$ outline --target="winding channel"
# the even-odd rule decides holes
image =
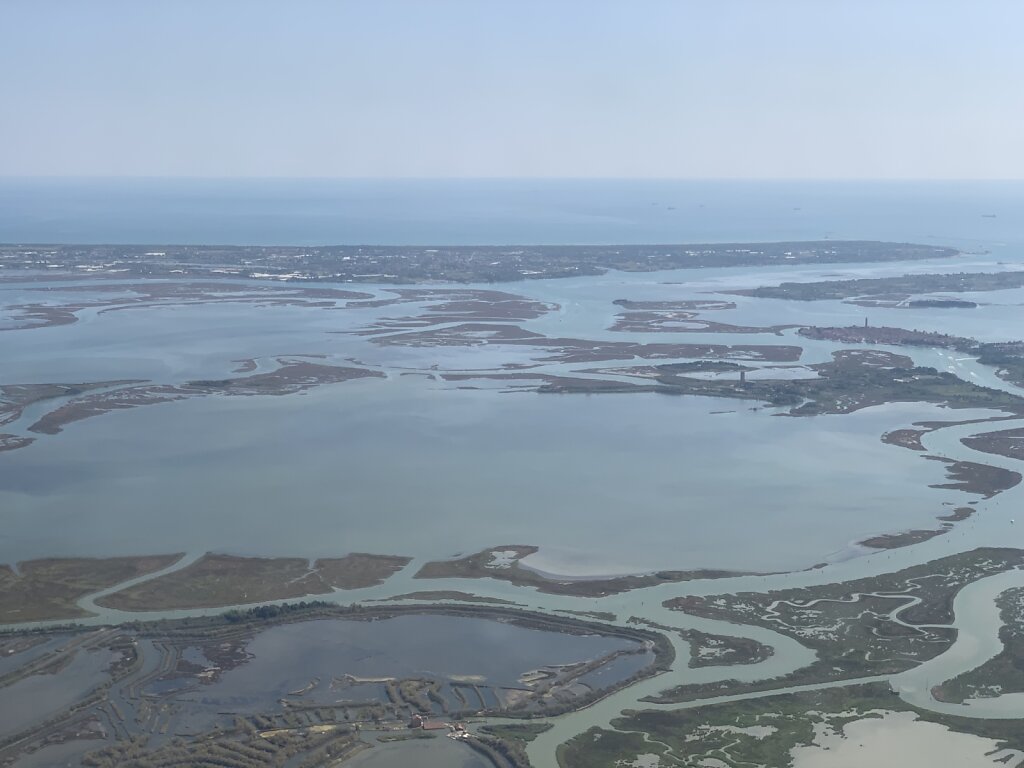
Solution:
[[[764,628],[699,618],[665,608],[662,603],[671,597],[812,586],[883,574],[977,546],[1024,546],[1024,526],[1009,526],[1011,508],[1024,491],[1021,485],[979,506],[979,513],[957,525],[949,534],[900,550],[873,554],[810,571],[660,585],[602,598],[584,598],[545,594],[492,579],[475,579],[471,590],[477,597],[510,600],[525,608],[547,612],[572,611],[600,611],[614,614],[620,626],[630,617],[669,627],[749,638],[772,647],[775,653],[766,660],[748,665],[688,668],[689,644],[674,632],[666,632],[677,655],[672,669],[614,693],[584,709],[546,720],[554,726],[529,744],[528,755],[536,768],[557,768],[556,747],[593,726],[606,726],[625,709],[678,709],[774,696],[780,694],[888,680],[906,702],[932,711],[983,718],[1024,718],[1024,694],[1010,694],[958,704],[939,703],[931,694],[931,687],[983,664],[1002,650],[999,634],[1001,623],[995,600],[1004,590],[1024,585],[1024,570],[1012,570],[977,580],[960,590],[954,601],[956,640],[944,654],[900,674],[774,689],[770,691],[707,698],[686,703],[656,704],[640,700],[678,684],[711,682],[731,678],[750,682],[784,675],[812,663],[816,654],[791,638]],[[97,599],[132,585],[184,568],[202,555],[192,551],[167,568],[84,597],[78,606],[96,615],[77,623],[94,626],[133,621],[180,618],[224,613],[230,606],[203,610],[123,612],[96,605]],[[972,460],[1020,471],[1020,461],[977,452],[959,443],[962,437],[1024,426],[1024,418],[992,423],[990,430],[982,424],[951,426],[926,434],[923,439],[930,454],[961,460]],[[415,561],[381,585],[366,589],[339,591],[315,598],[342,604],[373,601],[422,590],[466,590],[464,579],[412,580],[423,562]],[[971,361],[962,367],[977,382],[1022,396],[1024,390],[997,379],[992,371]],[[888,617],[904,626],[899,614],[920,599],[914,598],[897,606]],[[935,364],[933,351],[914,351],[914,358],[924,364]],[[57,626],[60,622],[39,622],[10,628]],[[873,594],[880,597],[898,597],[897,593]],[[906,349],[890,348],[906,355]]]

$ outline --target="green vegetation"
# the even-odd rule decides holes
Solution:
[[[997,598],[1002,624],[999,635],[1004,647],[1000,653],[977,668],[964,673],[938,686],[933,693],[939,700],[960,703],[971,698],[981,698],[1013,693],[1024,693],[1024,587],[1006,591]]]
[[[638,756],[646,754],[663,754],[667,748],[659,744],[648,743],[640,733],[626,733],[594,727],[557,747],[557,761],[560,768],[620,768],[624,765],[630,765]]]
[[[1024,386],[1024,342],[1016,341],[1001,343],[989,343],[978,345],[978,363],[995,367],[999,369],[999,375],[1008,381],[1019,386]]]
[[[274,620],[299,620],[312,617],[318,614],[327,614],[335,612],[339,607],[324,601],[303,601],[296,603],[288,603],[256,606],[248,609],[233,609],[222,614],[222,618],[230,624],[266,624],[279,623]],[[353,612],[351,607],[346,613]]]
[[[805,283],[785,282],[773,287],[767,286],[733,292],[734,294],[765,298],[797,300],[802,301],[840,300],[856,297],[881,297],[900,300],[914,294],[941,292],[975,292],[994,291],[1024,287],[1024,271],[1007,271],[995,273],[968,273],[907,275],[891,277],[809,282]]]
[[[687,666],[692,668],[752,664],[760,663],[774,654],[773,648],[750,638],[705,633],[697,630],[679,630],[679,634],[690,644],[690,658]]]
[[[965,351],[975,348],[978,344],[972,339],[935,332],[914,330],[884,326],[852,325],[854,326],[806,326],[799,329],[798,334],[806,338],[844,343],[896,345],[954,349]]]
[[[420,730],[407,730],[387,733],[377,736],[377,741],[384,743],[414,740],[427,740],[439,737],[437,733]]]
[[[677,395],[693,395],[761,401],[775,407],[789,407],[789,415],[845,414],[868,407],[893,402],[921,402],[941,404],[951,408],[985,408],[1024,412],[1024,398],[1003,391],[974,384],[947,372],[940,372],[933,368],[915,366],[910,358],[885,351],[856,349],[835,351],[831,362],[808,366],[819,374],[817,379],[773,379],[743,380],[738,376],[734,379],[700,379],[685,375],[688,371],[675,365],[623,368],[620,374],[638,376],[655,383],[639,384],[600,382],[604,387],[596,391],[592,380],[564,378],[540,387],[538,392],[565,393],[600,391],[649,392]]]
[[[548,723],[538,723],[524,722],[523,723],[496,725],[484,725],[479,729],[482,733],[494,736],[502,739],[519,741],[525,744],[531,742],[539,735],[551,729],[552,725]]]
[[[864,343],[952,349],[977,357],[979,363],[997,368],[998,375],[1014,384],[1024,384],[1024,342],[1018,341],[982,343],[970,338],[934,332],[879,326],[862,326],[828,327],[809,326],[801,328],[797,333],[807,338],[845,343]]]
[[[467,739],[464,743],[487,758],[490,763],[497,768],[531,768],[531,764],[525,750],[525,744],[518,740],[508,740],[485,734],[480,734],[473,738]]]
[[[763,691],[796,685],[897,673],[946,651],[955,637],[955,631],[942,625],[952,622],[952,602],[961,588],[971,582],[1024,564],[1024,550],[981,548],[892,573],[835,584],[760,593],[744,593],[676,598],[667,602],[665,606],[697,616],[765,627],[791,637],[817,653],[817,662],[782,677],[745,683],[734,680],[676,686],[649,700],[666,703],[688,701],[715,695]]]
[[[1024,733],[1018,720],[985,720],[943,715],[915,708],[891,693],[888,685],[878,683],[779,695],[763,698],[666,711],[630,711],[611,724],[616,730],[595,728],[574,738],[559,749],[559,763],[562,768],[620,768],[644,754],[661,754],[663,764],[696,768],[716,759],[729,768],[745,766],[766,766],[784,768],[792,765],[791,752],[794,747],[813,743],[816,726],[841,733],[847,723],[865,718],[878,718],[885,712],[913,712],[922,720],[939,724],[959,732],[995,739],[1004,747],[1020,749],[1024,746]]]
[[[510,605],[520,605],[512,601],[493,597],[479,596],[456,590],[425,590],[402,594],[370,602],[391,602],[409,600],[436,602],[441,601],[450,601]],[[607,620],[615,620],[613,616]]]

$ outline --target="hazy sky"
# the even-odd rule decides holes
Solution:
[[[0,0],[0,175],[369,176],[512,176],[1024,178],[1024,4],[1018,0],[488,0],[162,0]]]

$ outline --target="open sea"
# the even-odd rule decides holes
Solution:
[[[882,182],[497,179],[493,180],[219,179],[0,179],[0,243],[249,244],[283,245],[372,244],[529,244],[676,243],[836,239],[877,239],[949,244],[965,248],[991,248],[1024,243],[1024,182]]]

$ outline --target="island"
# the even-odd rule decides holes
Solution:
[[[538,551],[538,547],[530,545],[505,545],[487,549],[461,558],[426,563],[415,575],[416,579],[490,578],[509,582],[517,586],[532,587],[543,593],[577,596],[599,597],[649,587],[657,584],[702,579],[726,578],[743,574],[735,572],[709,569],[686,571],[658,571],[654,573],[593,578],[565,579],[545,575],[520,565],[522,559]]]
[[[864,765],[891,758],[892,753],[912,745],[927,745],[923,756],[937,765],[954,758],[961,765],[975,765],[1021,759],[1024,737],[1016,720],[984,720],[940,714],[906,704],[882,682],[859,685],[806,691],[664,711],[649,710],[629,711],[612,722],[614,729],[592,728],[559,747],[558,763],[566,768],[617,768],[627,765],[662,765],[661,759],[683,766],[790,766],[796,757],[831,756],[844,765]],[[889,738],[872,744],[872,735],[887,728]]]
[[[50,280],[56,275],[137,277],[238,278],[273,280],[390,283],[446,282],[477,283],[599,275],[610,269],[645,272],[684,268],[898,261],[955,257],[960,251],[949,247],[874,241],[825,241],[795,242],[621,245],[405,246],[276,246],[86,245],[0,245],[0,261],[8,274],[32,280],[41,269]]]
[[[986,292],[1024,287],[1024,271],[1002,271],[1004,272],[975,273],[971,272],[915,274],[889,277],[807,282],[785,282],[778,285],[732,291],[734,295],[803,301],[846,300],[867,306],[910,307],[911,296],[941,292]],[[950,300],[959,308],[968,303],[957,300],[939,299],[917,299],[933,302],[923,306],[934,307],[937,300],[941,306],[950,306]]]
[[[230,606],[326,594],[335,589],[359,589],[380,584],[409,563],[411,558],[360,553],[354,553],[338,558],[321,558],[311,562],[303,558],[263,558],[208,554],[181,569],[110,594],[97,600],[97,605],[124,611],[148,611]]]
[[[1024,565],[1024,551],[1016,549],[980,548],[888,574],[833,584],[767,592],[678,597],[666,602],[666,607],[697,616],[765,627],[787,636],[816,652],[814,663],[780,678],[746,682],[726,679],[712,683],[682,684],[649,699],[661,703],[685,702],[713,696],[755,692],[830,681],[890,675],[907,670],[946,651],[954,641],[952,602],[959,590],[974,581]]]

